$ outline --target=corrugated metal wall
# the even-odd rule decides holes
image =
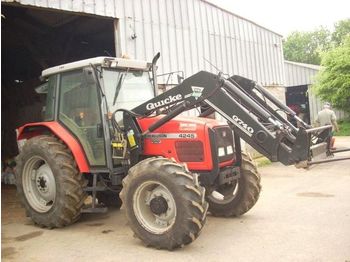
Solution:
[[[311,123],[314,123],[315,120],[319,111],[321,111],[323,107],[323,102],[317,97],[312,93],[311,86],[314,82],[314,78],[320,69],[320,66],[306,64],[287,61],[285,61],[285,86],[290,87],[304,85],[308,85],[309,101]],[[338,119],[342,119],[345,117],[345,113],[342,111],[335,110],[336,115]]]
[[[285,86],[293,86],[306,85],[310,85],[314,82],[314,78],[317,73],[320,69],[320,66],[307,64],[293,62],[289,61],[285,61]]]
[[[136,58],[150,60],[155,53],[160,51],[162,55],[159,65],[160,72],[167,72],[183,70],[186,78],[199,70],[205,70],[217,72],[216,67],[229,74],[239,74],[254,79],[266,85],[283,85],[283,77],[282,37],[266,29],[201,0],[132,0],[130,1],[120,1],[123,7],[123,13],[120,17],[122,35],[126,36],[124,50]],[[132,40],[130,36],[135,33],[137,38]],[[210,65],[205,59],[209,60],[214,66]]]
[[[282,36],[275,33],[254,23],[211,4],[203,0],[59,0],[55,1],[47,0],[15,0],[20,4],[71,11],[118,18],[119,38],[118,49],[119,53],[124,53],[136,59],[151,60],[154,54],[161,52],[161,58],[159,62],[159,73],[183,70],[186,78],[202,69],[217,73],[216,67],[228,74],[238,74],[255,80],[267,86],[282,86],[284,81],[284,68],[282,46]],[[205,59],[209,60],[214,66],[210,65]],[[14,1],[2,0],[9,2]]]

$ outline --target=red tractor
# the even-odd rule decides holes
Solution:
[[[267,90],[251,80],[238,76],[228,78],[202,71],[186,79],[181,84],[157,96],[156,86],[155,65],[159,55],[151,63],[119,58],[99,57],[53,67],[43,71],[42,78],[48,81],[42,88],[47,94],[46,105],[43,112],[43,122],[26,124],[18,129],[18,142],[22,145],[17,161],[17,190],[28,214],[36,224],[50,228],[67,226],[77,221],[83,212],[105,212],[108,205],[122,206],[125,210],[131,229],[148,246],[164,249],[174,249],[190,243],[197,238],[205,223],[208,209],[212,215],[229,217],[242,215],[254,206],[258,199],[261,188],[260,175],[249,157],[241,153],[241,139],[272,160],[288,165],[292,164],[307,165],[315,151],[325,151],[330,127],[311,129],[296,116],[294,112],[274,98]],[[300,122],[302,127],[296,128],[285,119],[271,104]],[[199,117],[177,116],[190,108],[200,111]],[[224,123],[205,117],[215,111],[228,121]],[[90,195],[93,203],[87,207],[85,199]],[[318,138],[316,143],[310,136],[316,133]]]

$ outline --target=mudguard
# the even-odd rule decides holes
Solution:
[[[60,123],[53,121],[51,122],[39,122],[26,124],[18,128],[17,132],[17,141],[25,139],[29,139],[36,136],[40,135],[45,134],[49,131],[63,141],[71,151],[74,157],[80,172],[83,173],[89,173],[90,171],[89,165],[83,149],[80,144],[73,135],[68,132]]]

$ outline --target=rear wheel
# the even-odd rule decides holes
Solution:
[[[256,203],[259,197],[261,189],[260,179],[260,175],[257,171],[257,169],[250,158],[246,155],[242,155],[243,159],[242,160],[241,173],[239,178],[230,184],[225,184],[220,186],[214,191],[206,197],[209,204],[209,210],[213,216],[218,216],[230,217],[233,216],[239,216],[245,213],[253,207]]]
[[[81,211],[86,195],[82,189],[85,184],[85,180],[78,171],[73,157],[67,147],[56,138],[49,136],[40,136],[28,139],[17,159],[17,166],[16,179],[18,195],[28,214],[36,224],[49,228],[62,227],[73,223],[80,217]]]
[[[205,189],[200,186],[198,182],[198,175],[190,173],[187,168],[171,160],[160,157],[145,159],[131,168],[127,176],[123,181],[123,188],[121,192],[121,196],[124,208],[131,228],[137,237],[141,239],[147,246],[152,246],[159,249],[167,249],[171,250],[189,244],[197,238],[205,222],[206,214],[208,205],[205,200]]]

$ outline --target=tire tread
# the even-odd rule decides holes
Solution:
[[[123,188],[120,194],[122,201],[122,209],[125,210],[131,228],[136,236],[142,240],[146,246],[150,246],[159,249],[166,249],[171,250],[182,247],[194,241],[199,235],[206,221],[207,202],[201,200],[204,199],[205,189],[200,186],[198,182],[198,176],[191,173],[188,170],[184,165],[177,163],[173,160],[161,157],[153,157],[141,161],[130,169],[128,174],[123,180]],[[180,190],[182,198],[181,200],[184,206],[186,206],[185,210],[185,221],[181,221],[181,229],[169,235],[170,233],[165,233],[166,237],[161,242],[159,237],[149,238],[140,224],[132,223],[133,209],[132,204],[127,201],[133,193],[130,189],[133,182],[142,177],[142,171],[154,169],[160,170],[164,176],[176,186],[177,190]]]
[[[53,136],[43,135],[28,139],[17,159],[17,170],[16,174],[17,186],[17,191],[20,199],[25,208],[27,213],[38,226],[50,228],[63,227],[72,224],[80,218],[81,212],[85,199],[87,196],[83,189],[86,184],[86,180],[82,176],[77,169],[77,166],[71,152],[64,144],[61,140]],[[54,172],[55,179],[60,183],[61,191],[57,193],[54,207],[48,213],[42,214],[35,211],[29,204],[26,199],[21,182],[22,178],[22,171],[24,167],[26,158],[35,153],[39,148],[46,157],[51,159],[55,164],[59,170],[56,175]]]

